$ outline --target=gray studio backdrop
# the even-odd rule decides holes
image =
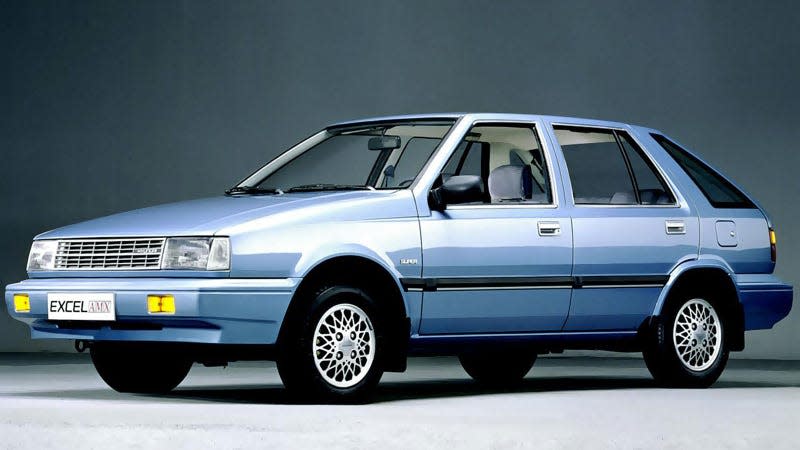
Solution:
[[[779,244],[778,275],[798,285],[800,281],[799,182],[800,102],[800,11],[794,2],[702,2],[444,1],[416,0],[383,2],[337,2],[21,1],[0,3],[0,149],[4,171],[0,181],[0,279],[3,285],[23,279],[30,239],[40,231],[114,212],[219,193],[280,151],[329,122],[372,115],[445,111],[529,112],[598,117],[659,127],[703,154],[761,201],[777,223]],[[800,313],[796,310],[773,330],[750,333],[744,357],[800,358]],[[11,319],[0,313],[0,351],[65,350],[70,345],[30,341],[28,329]]]

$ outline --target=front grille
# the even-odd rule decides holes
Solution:
[[[159,269],[162,251],[165,238],[138,238],[136,239],[105,239],[83,240],[65,240],[59,241],[55,261],[55,268],[68,270],[137,269]]]

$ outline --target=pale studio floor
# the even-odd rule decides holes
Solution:
[[[512,390],[488,390],[471,383],[454,358],[412,358],[407,373],[385,375],[373,403],[365,405],[325,405],[297,404],[284,393],[273,363],[238,363],[224,369],[195,366],[180,388],[168,396],[127,395],[113,392],[102,383],[85,355],[0,354],[0,448],[210,448],[439,449],[474,448],[797,448],[800,425],[800,362],[734,360],[714,387],[706,390],[671,390],[655,387],[640,358],[571,357],[541,357],[523,384]]]

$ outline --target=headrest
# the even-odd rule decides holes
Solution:
[[[521,201],[531,198],[533,177],[530,166],[526,165],[522,166],[516,165],[503,165],[493,170],[490,174],[488,179],[489,191],[492,201]]]
[[[611,204],[636,204],[636,199],[634,194],[630,192],[616,192],[611,198],[609,202]]]

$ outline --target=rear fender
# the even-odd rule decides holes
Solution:
[[[739,301],[739,293],[736,284],[735,274],[729,265],[722,259],[714,256],[706,257],[702,257],[696,260],[687,261],[676,266],[670,274],[670,276],[661,293],[654,307],[652,314],[654,316],[659,316],[672,289],[683,274],[695,269],[717,269],[722,271],[730,278],[731,282],[736,289],[737,297],[737,304]]]

